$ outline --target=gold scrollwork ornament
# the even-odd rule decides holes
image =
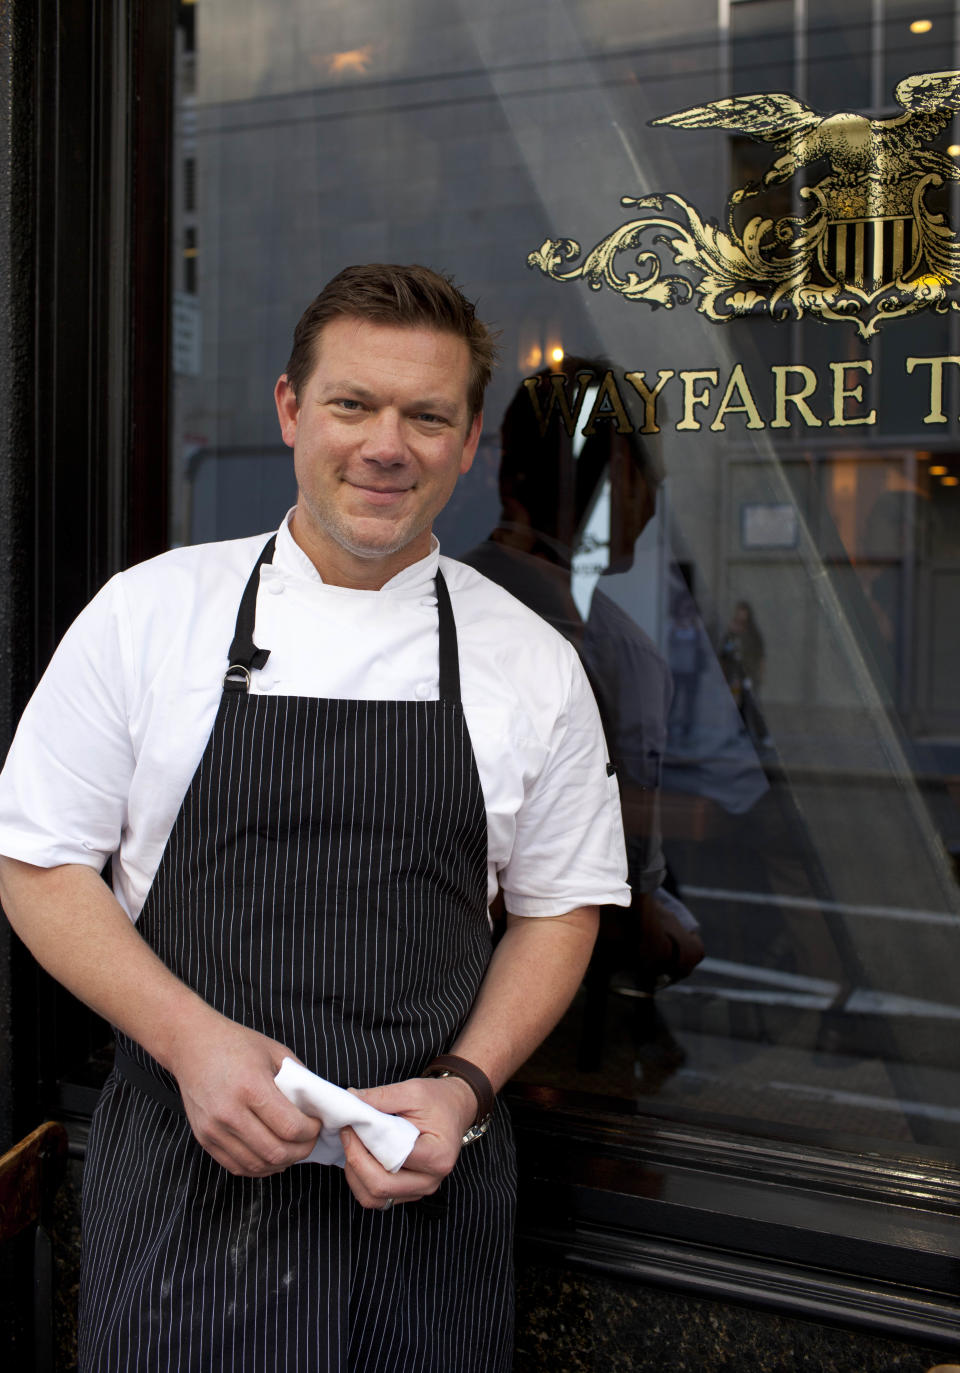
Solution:
[[[904,113],[890,120],[872,120],[857,114],[823,116],[788,95],[776,93],[731,98],[651,121],[683,128],[720,127],[776,144],[783,152],[758,183],[736,189],[728,200],[726,229],[703,217],[685,198],[673,193],[621,199],[621,205],[644,212],[602,238],[578,265],[581,244],[570,238],[549,239],[527,257],[528,265],[557,281],[585,280],[594,291],[606,286],[630,300],[668,309],[697,299],[696,310],[718,324],[751,314],[852,322],[864,340],[872,338],[884,321],[931,309],[941,312],[960,308],[960,243],[943,218],[926,206],[925,192],[960,179],[960,172],[948,156],[919,146],[944,128],[960,105],[960,71],[909,76],[895,89]],[[748,199],[790,179],[800,167],[828,159],[832,172],[815,185],[800,187],[800,199],[816,202],[807,216],[753,217],[738,231],[734,211]],[[635,252],[633,269],[618,271],[617,259],[623,252]],[[665,270],[664,252],[681,272]]]

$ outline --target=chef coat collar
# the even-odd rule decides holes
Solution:
[[[296,507],[292,507],[287,513],[278,531],[273,563],[264,567],[262,575],[269,577],[277,575],[293,577],[324,585],[323,580],[312,561],[296,542],[289,526]],[[422,594],[424,590],[432,591],[439,564],[439,543],[435,536],[431,535],[431,547],[426,557],[406,567],[385,583],[381,590],[411,594]],[[351,589],[337,587],[331,589],[342,591]],[[366,592],[356,594],[379,594]]]

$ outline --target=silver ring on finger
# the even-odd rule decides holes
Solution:
[[[380,1209],[384,1212],[388,1211],[394,1204],[394,1198],[387,1198]]]

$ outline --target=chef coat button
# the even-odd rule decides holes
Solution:
[[[416,687],[416,694],[418,698],[422,700],[430,697],[432,690],[432,683],[428,682],[419,682]]]
[[[284,593],[284,584],[282,580],[278,578],[276,579],[271,579],[267,584],[267,588],[270,593],[274,595],[278,595]]]

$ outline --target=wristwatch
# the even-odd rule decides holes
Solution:
[[[473,1123],[462,1137],[462,1144],[469,1144],[480,1138],[488,1129],[492,1116],[494,1097],[492,1085],[484,1072],[474,1064],[456,1055],[444,1054],[434,1059],[423,1072],[423,1077],[456,1077],[466,1082],[477,1098],[478,1112]]]

